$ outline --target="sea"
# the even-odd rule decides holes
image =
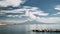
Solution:
[[[60,32],[37,32],[29,31],[28,27],[25,26],[27,25],[7,25],[3,26],[0,26],[0,34],[60,34]]]

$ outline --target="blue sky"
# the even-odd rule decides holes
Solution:
[[[31,0],[22,5],[34,6],[37,7],[46,13],[47,13],[51,14],[49,16],[52,14],[54,14],[60,11],[58,10],[53,9],[56,7],[54,6],[60,5],[60,0]],[[60,18],[60,15],[55,15],[57,18],[59,16]]]
[[[28,6],[33,6],[34,8],[34,6],[39,8],[45,12],[51,13],[52,14],[60,11],[54,9],[54,8],[56,5],[60,5],[60,0],[29,0],[24,4],[23,3],[23,7],[24,5]]]
[[[60,0],[23,0],[23,1],[19,0],[17,1],[17,4],[16,1],[13,3],[11,1],[14,1],[14,0],[11,0],[11,1],[10,0],[7,0],[10,1],[11,4],[9,4],[9,3],[7,4],[7,2],[5,2],[4,0],[5,4],[4,3],[3,4],[1,4],[2,2],[0,2],[0,4],[1,6],[0,6],[0,9],[1,11],[0,11],[0,21],[5,21],[5,20],[8,21],[9,20],[9,21],[12,20],[13,22],[14,20],[18,20],[19,21],[19,20],[22,20],[22,21],[25,20],[25,21],[28,21],[28,20],[33,21],[36,20],[37,22],[43,22],[43,23],[59,23],[60,22]],[[21,14],[25,14],[26,11],[28,11],[28,13],[25,15],[21,17]],[[23,11],[22,13],[19,12]],[[28,11],[28,8],[30,11]],[[36,12],[33,12],[33,11],[36,11]],[[3,8],[1,8],[2,6]],[[22,10],[19,10],[22,9]],[[17,12],[14,12],[17,11]],[[16,14],[14,15],[14,14]],[[25,10],[24,9],[25,9]],[[31,9],[31,10],[30,9]],[[23,11],[24,10],[24,11]],[[28,14],[29,14],[29,15]],[[28,15],[28,16],[27,15]],[[29,16],[30,15],[30,16]]]

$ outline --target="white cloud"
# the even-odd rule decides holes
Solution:
[[[60,8],[55,8],[56,10],[60,10]]]
[[[60,12],[56,12],[58,13],[52,14],[55,15],[60,15]]]
[[[57,14],[60,14],[60,12],[57,12]]]
[[[24,0],[25,1],[21,0],[1,0],[0,2],[0,6],[4,7],[11,6],[16,7],[20,5],[26,1]]]
[[[33,14],[36,14],[40,16],[48,16],[50,14],[46,13],[45,13],[41,11],[37,11],[35,12],[30,12],[29,18],[30,17],[32,19],[36,19],[37,17]]]
[[[44,12],[40,10],[41,11],[33,12],[31,13],[36,14],[37,14],[41,16],[47,16],[48,14],[49,13],[44,13]]]
[[[36,7],[24,6],[24,7],[20,9],[10,10],[1,10],[0,13],[4,14],[9,13],[16,13],[14,14],[18,13],[22,13],[25,12],[25,14],[21,15],[7,15],[7,17],[19,17],[20,19],[21,16],[25,16],[29,17],[29,19],[25,21],[31,20],[29,21],[36,20],[37,16],[33,15],[36,14],[40,16],[48,16],[49,14],[50,13],[45,13],[38,8]],[[23,20],[22,19],[22,21],[23,21]]]
[[[30,16],[30,14],[34,15],[32,14],[37,14],[41,16],[46,16],[50,13],[45,13],[38,8],[36,7],[24,6],[24,7],[20,9],[10,10],[2,10],[1,9],[0,14],[2,13],[2,14],[6,13],[4,14],[9,13],[21,13],[26,12],[25,14],[27,17],[29,13]]]
[[[39,22],[48,23],[59,23],[60,21],[60,17],[49,17],[45,18],[43,17],[41,18],[37,17],[37,19],[35,19]]]
[[[60,10],[60,5],[58,5],[53,8],[56,10]]]
[[[19,23],[23,23],[27,21],[27,20],[22,21],[24,20],[0,20],[0,22],[3,22],[9,24]]]
[[[13,10],[1,10],[0,12],[3,13],[23,13],[24,9],[17,9]]]
[[[37,17],[33,14],[36,14],[40,16],[48,16],[49,14],[50,13],[45,13],[38,8],[36,7],[25,6],[22,8],[27,10],[26,16],[27,15],[31,18],[29,19],[35,20],[36,18]]]

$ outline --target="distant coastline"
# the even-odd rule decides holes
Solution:
[[[6,23],[2,22],[0,22],[0,26],[4,25],[8,25]]]

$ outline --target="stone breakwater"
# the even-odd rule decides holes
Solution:
[[[28,25],[28,29],[29,27],[31,31],[38,32],[46,32],[44,31],[49,32],[58,32],[56,31],[60,32],[60,25],[58,24],[33,24],[31,25],[32,24]]]
[[[31,30],[34,32],[60,32],[60,30],[56,29],[56,30],[49,29],[51,30],[46,29],[48,30],[45,29],[43,30]]]

